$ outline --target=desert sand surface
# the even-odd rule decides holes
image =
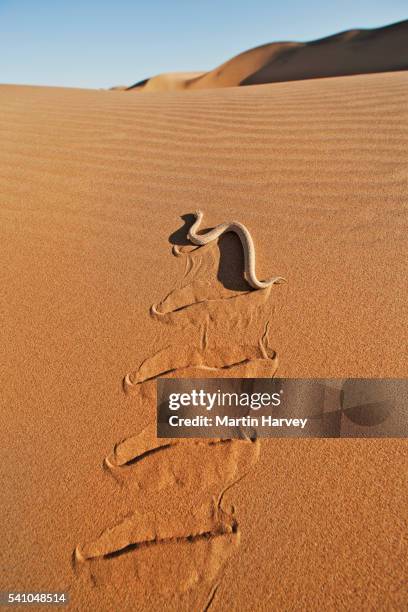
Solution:
[[[370,29],[354,29],[309,42],[276,42],[256,47],[238,55],[209,72],[199,74],[167,73],[150,78],[129,87],[130,90],[147,91],[189,90],[262,84],[325,77],[404,70],[408,69],[408,20],[380,28]]]
[[[355,377],[407,377],[407,334],[407,160],[408,76],[404,71],[244,87],[128,96],[122,92],[15,86],[0,87],[0,166],[2,361],[1,459],[3,510],[1,525],[2,589],[69,590],[72,610],[291,610],[402,610],[407,608],[407,444],[405,440],[277,440],[163,444],[155,439],[155,379],[163,372],[179,376],[208,376]],[[249,227],[256,245],[258,278],[280,275],[288,282],[253,292],[242,279],[242,245],[233,233],[194,251],[185,238],[195,209],[204,211],[203,227],[235,219]]]

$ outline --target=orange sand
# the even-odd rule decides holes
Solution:
[[[141,394],[122,392],[125,374],[134,385],[142,361],[171,346],[143,367],[147,377],[171,365],[193,375],[201,360],[216,369],[248,359],[248,369],[238,375],[272,374],[279,359],[278,376],[305,377],[407,377],[407,74],[396,72],[236,88],[133,96],[121,92],[9,86],[0,87],[1,171],[1,346],[3,350],[1,432],[3,494],[1,588],[69,590],[75,610],[199,610],[210,604],[212,610],[401,610],[407,608],[407,443],[401,440],[263,440],[260,453],[247,455],[244,445],[200,450],[187,444],[159,451],[137,462],[146,438],[137,436],[156,414],[151,384]],[[239,241],[230,234],[215,247],[178,258],[172,255],[169,240],[182,242],[183,214],[204,210],[206,227],[234,218],[249,226],[256,244],[258,277],[282,275],[289,283],[274,286],[268,294],[247,291],[241,279],[242,251]],[[235,519],[227,513],[209,515],[209,499],[252,466],[250,473],[224,494],[225,507],[235,505]],[[143,545],[106,559],[102,552],[135,541],[136,534]],[[269,358],[256,353],[267,320]],[[72,560],[77,545],[90,560]],[[188,288],[179,290],[189,260]],[[149,314],[152,303],[168,315]],[[195,514],[186,513],[185,499],[194,504]],[[123,529],[99,535],[116,524]]]

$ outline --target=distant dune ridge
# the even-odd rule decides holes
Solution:
[[[165,73],[139,82],[129,87],[128,90],[151,91],[191,90],[250,85],[367,73],[371,73],[404,70],[408,69],[408,20],[375,29],[353,29],[320,39],[304,43],[300,42],[278,42],[266,44],[249,50],[236,56],[209,72],[190,73],[180,72]]]

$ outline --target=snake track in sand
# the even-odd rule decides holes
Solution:
[[[194,213],[196,218],[188,233],[188,238],[194,245],[203,246],[218,239],[223,234],[229,232],[233,232],[237,234],[241,241],[244,252],[245,264],[244,275],[246,280],[251,287],[255,289],[263,289],[280,282],[285,282],[285,279],[281,277],[275,277],[265,280],[258,280],[255,269],[256,260],[254,243],[251,235],[248,229],[241,223],[236,221],[226,222],[218,225],[204,234],[196,234],[199,228],[203,217],[203,212],[199,210]]]

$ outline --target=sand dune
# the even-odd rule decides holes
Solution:
[[[180,73],[163,74],[146,80],[130,87],[129,90],[160,91],[186,89],[190,90],[260,84],[346,75],[404,70],[408,69],[408,20],[376,29],[354,29],[306,43],[290,42],[280,42],[263,45],[240,54],[220,66],[209,72],[193,76]]]
[[[174,72],[170,73],[164,73],[137,83],[125,89],[130,90],[144,91],[145,90],[152,92],[157,91],[165,91],[182,90],[186,88],[186,84],[200,77],[206,73],[200,72]]]
[[[321,609],[352,610],[407,609],[405,581],[408,555],[404,510],[407,506],[407,443],[403,440],[266,440],[259,444],[159,444],[154,436],[155,382],[158,375],[187,376],[398,377],[407,377],[407,110],[408,76],[397,72],[200,91],[125,95],[121,92],[9,86],[0,87],[0,158],[1,332],[2,361],[1,462],[4,502],[1,556],[4,584],[17,589],[69,589],[75,610],[206,610],[272,610]],[[185,238],[195,209],[204,210],[204,228],[235,219],[250,229],[256,246],[256,271],[261,279],[278,273],[288,282],[253,292],[243,278],[243,249],[238,237],[230,233],[196,251]],[[254,73],[252,67],[234,77],[241,81]],[[334,47],[355,44],[334,39]]]

